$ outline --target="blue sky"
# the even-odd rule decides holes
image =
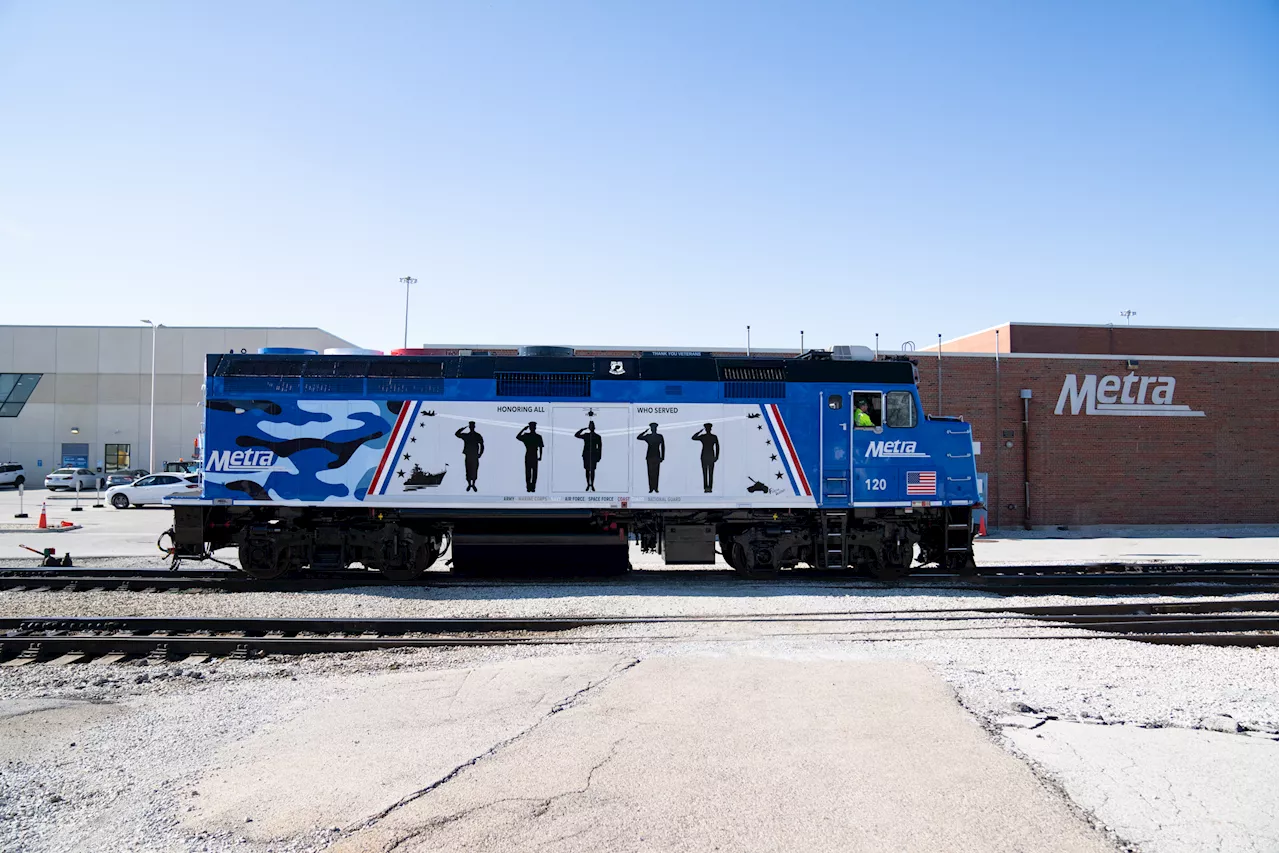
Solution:
[[[507,2],[0,2],[0,323],[130,324],[145,316],[172,325],[317,325],[366,347],[399,346],[404,315],[400,275],[416,275],[410,341],[722,346],[740,344],[750,322],[756,346],[807,344],[931,342],[1011,320],[1106,323],[1132,308],[1143,325],[1277,325],[1277,8],[1266,2]]]

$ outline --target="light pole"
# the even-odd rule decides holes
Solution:
[[[1131,317],[1139,313],[1134,310],[1124,310],[1118,313],[1122,316],[1126,318],[1126,326],[1130,325]]]
[[[417,284],[417,279],[410,276],[406,276],[399,279],[405,286],[406,298],[404,336],[404,348],[407,349],[408,337],[409,297],[409,289],[411,284]]]
[[[149,473],[154,473],[154,432],[156,360],[156,336],[158,329],[164,324],[156,324],[149,320],[144,319],[140,321],[151,326],[152,336],[151,375],[149,443],[149,464],[148,469]]]

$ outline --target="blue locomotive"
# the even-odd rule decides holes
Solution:
[[[907,574],[916,560],[957,569],[972,565],[972,510],[979,505],[971,428],[959,419],[923,414],[913,363],[877,360],[848,347],[789,359],[662,355],[618,359],[563,355],[426,357],[287,354],[220,354],[207,357],[203,494],[199,500],[174,502],[177,555],[194,558],[235,546],[245,573],[271,578],[305,567],[336,570],[358,563],[398,580],[418,577],[449,547],[456,571],[495,561],[529,561],[541,554],[580,568],[625,568],[630,537],[674,564],[713,563],[717,549],[743,575],[766,578],[800,564],[821,568],[859,567],[885,579]]]

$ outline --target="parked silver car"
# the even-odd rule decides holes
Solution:
[[[81,491],[90,491],[94,490],[98,481],[97,474],[86,468],[78,468],[67,467],[56,469],[45,477],[45,487],[51,491],[62,489],[75,491],[78,483]]]
[[[127,485],[144,476],[148,476],[149,472],[143,469],[127,469],[113,472],[106,477],[106,488],[118,485]]]

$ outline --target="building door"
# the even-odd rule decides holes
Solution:
[[[89,445],[85,443],[62,443],[62,455],[61,467],[87,468],[89,464]]]
[[[820,440],[821,446],[821,505],[825,507],[848,507],[851,497],[851,461],[850,457],[851,441],[849,399],[846,392],[832,389],[821,392],[819,404],[822,408]]]
[[[108,473],[130,469],[130,452],[131,446],[127,444],[106,444],[104,450],[104,473]]]

